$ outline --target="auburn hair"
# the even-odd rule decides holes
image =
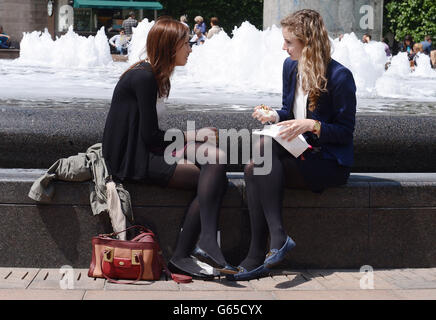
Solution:
[[[281,26],[294,34],[294,36],[302,42],[304,46],[301,57],[298,64],[298,72],[302,81],[303,91],[308,92],[309,108],[311,111],[315,110],[322,92],[327,92],[327,69],[331,59],[331,46],[326,27],[320,14],[314,10],[304,9],[295,12],[281,20]]]
[[[176,57],[177,51],[189,35],[189,29],[182,23],[169,17],[160,17],[155,23],[148,33],[146,44],[146,60],[142,60],[131,66],[126,72],[136,67],[145,61],[150,63],[153,73],[157,83],[159,97],[168,97],[170,92],[171,87],[170,78],[176,66]]]

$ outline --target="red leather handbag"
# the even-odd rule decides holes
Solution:
[[[178,283],[188,283],[192,281],[192,277],[178,274],[174,274],[169,271],[162,255],[162,252],[153,232],[141,226],[134,226],[120,232],[100,235],[92,238],[92,261],[88,273],[88,277],[101,278],[105,278],[110,282],[122,284],[133,284],[141,280],[157,281],[161,278],[162,270],[169,277]],[[122,240],[114,239],[115,236],[132,228],[137,228],[141,229],[140,234],[131,240]],[[128,282],[121,282],[114,279],[135,280]]]

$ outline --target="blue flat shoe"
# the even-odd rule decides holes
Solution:
[[[284,244],[281,249],[271,249],[267,255],[265,260],[264,263],[267,268],[271,268],[283,261],[287,253],[296,246],[296,243],[288,236]]]
[[[237,267],[239,273],[226,275],[226,279],[230,281],[246,281],[259,278],[268,275],[270,271],[265,265],[266,264],[263,264],[258,267],[250,271],[247,271],[244,267],[240,266]]]

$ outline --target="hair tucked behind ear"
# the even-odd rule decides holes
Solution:
[[[328,65],[331,60],[331,47],[330,42],[326,28],[322,18],[320,14],[313,10],[305,9],[296,12],[288,16],[281,21],[281,26],[293,33],[296,38],[303,42],[304,48],[298,66],[298,72],[302,79],[302,84],[303,88],[308,94],[310,110],[313,111],[317,106],[319,98],[322,92],[327,92],[327,79],[326,75]]]

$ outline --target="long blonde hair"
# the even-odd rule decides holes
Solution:
[[[331,46],[326,27],[320,14],[314,10],[304,9],[293,13],[286,17],[281,22],[281,26],[294,34],[294,36],[302,42],[304,46],[301,57],[298,64],[298,72],[302,80],[303,91],[308,92],[309,108],[312,111],[316,109],[321,92],[327,92],[327,77],[326,77],[328,65],[331,60]]]

